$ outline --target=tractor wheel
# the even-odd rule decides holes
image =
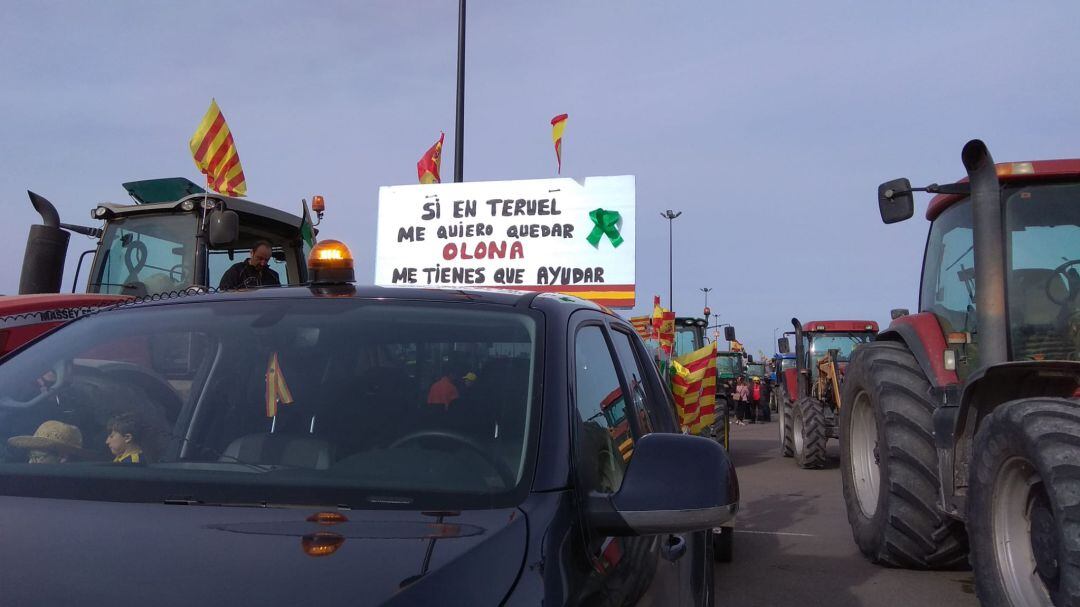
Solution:
[[[778,397],[778,409],[780,452],[783,457],[792,457],[794,454],[794,445],[792,412],[792,408],[789,402],[785,391],[780,393]]]
[[[798,400],[793,407],[792,416],[792,429],[794,448],[794,455],[796,462],[801,468],[810,469],[818,469],[823,468],[826,462],[826,427],[824,405],[820,400],[809,397],[805,397]]]
[[[713,530],[712,535],[714,561],[727,563],[732,561],[733,557],[733,538],[734,536],[732,527],[721,527]]]
[[[937,507],[939,479],[932,427],[933,403],[930,399],[930,385],[909,349],[901,343],[878,341],[861,346],[848,366],[842,389],[843,407],[840,413],[841,472],[847,514],[856,545],[873,562],[887,566],[920,569],[956,568],[966,565],[967,545],[962,524],[944,515]]]
[[[988,606],[1029,605],[1080,605],[1080,401],[1055,398],[1032,398],[1002,404],[982,423],[975,440],[974,451],[977,455],[970,472],[970,500],[968,506],[972,563],[976,577],[976,592],[981,603]]]

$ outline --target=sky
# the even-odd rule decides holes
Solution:
[[[637,193],[637,313],[646,313],[654,294],[668,296],[667,209],[683,211],[674,224],[674,309],[680,314],[700,313],[708,287],[710,308],[733,326],[750,352],[773,352],[773,335],[790,328],[790,319],[856,318],[887,323],[890,308],[916,308],[928,196],[917,197],[916,217],[903,224],[881,225],[876,203],[877,184],[903,175],[919,185],[961,178],[960,148],[970,138],[982,138],[997,161],[1080,157],[1079,2],[1059,2],[690,2],[473,0],[468,7],[463,170],[466,181],[546,178],[555,176],[549,119],[568,112],[562,176],[636,175]],[[416,159],[445,131],[444,180],[453,176],[457,2],[450,0],[319,2],[29,2],[5,0],[0,15],[0,198],[10,233],[0,240],[0,293],[16,293],[28,226],[38,220],[25,195],[28,188],[54,201],[65,222],[90,224],[89,211],[101,201],[127,202],[122,181],[179,175],[201,182],[186,144],[212,98],[217,98],[237,142],[252,199],[295,213],[315,193],[326,197],[328,213],[320,235],[344,240],[355,253],[359,282],[373,281],[378,186],[416,183]],[[70,284],[78,255],[93,241],[73,235],[64,284]]]

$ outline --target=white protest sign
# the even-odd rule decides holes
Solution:
[[[635,292],[635,181],[633,176],[587,177],[583,185],[570,178],[532,180],[389,186],[380,187],[375,276],[375,284],[384,286],[475,287],[564,292],[612,307],[633,307]]]

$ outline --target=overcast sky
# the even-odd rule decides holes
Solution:
[[[751,351],[770,350],[774,327],[785,330],[791,317],[888,319],[889,308],[915,307],[926,224],[922,217],[928,198],[920,198],[915,220],[885,227],[877,217],[876,186],[900,175],[922,184],[961,177],[960,148],[970,137],[984,138],[998,161],[1080,156],[1079,3],[953,2],[642,2],[473,0],[469,5],[464,170],[466,181],[553,177],[549,120],[568,112],[563,176],[637,175],[637,313],[646,311],[654,294],[667,295],[667,225],[658,212],[670,208],[684,212],[675,222],[675,309],[699,314],[708,286],[710,306],[736,328]],[[329,212],[321,236],[344,239],[353,248],[361,282],[372,281],[378,186],[416,183],[415,162],[443,130],[447,135],[443,174],[452,178],[457,2],[424,0],[358,2],[4,2],[0,11],[0,195],[9,232],[0,242],[0,293],[16,293],[27,228],[37,220],[24,193],[30,188],[55,202],[64,221],[89,223],[89,210],[100,201],[126,202],[122,181],[180,175],[201,182],[186,144],[212,97],[217,99],[237,140],[251,198],[297,213],[301,197],[324,194]],[[93,242],[75,235],[65,282],[70,285],[77,254]]]

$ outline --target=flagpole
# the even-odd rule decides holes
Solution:
[[[464,109],[464,93],[465,81],[464,77],[465,63],[465,34],[466,0],[459,0],[459,18],[458,41],[456,111],[455,134],[454,182],[463,182],[463,131]]]

